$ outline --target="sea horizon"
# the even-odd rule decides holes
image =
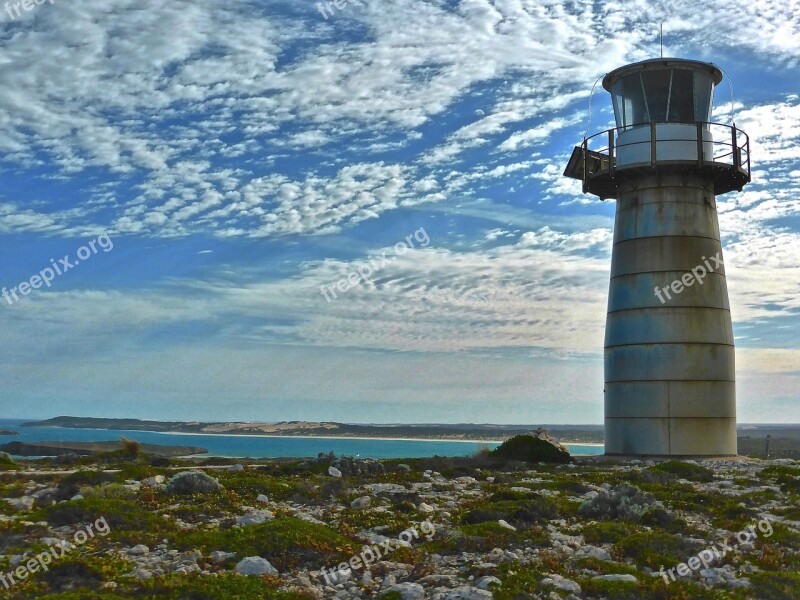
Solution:
[[[348,455],[379,459],[404,458],[420,458],[434,456],[469,456],[487,447],[492,449],[501,444],[503,440],[484,440],[369,437],[257,434],[158,432],[154,431],[90,428],[69,428],[53,426],[33,427],[21,427],[21,423],[34,421],[38,419],[0,419],[0,428],[15,429],[19,434],[14,436],[0,436],[0,444],[13,441],[28,442],[97,442],[118,441],[121,436],[144,443],[171,446],[183,445],[207,448],[208,453],[195,456],[241,458],[309,458],[332,451],[337,455]],[[594,455],[603,453],[604,445],[593,443],[573,443],[562,442],[575,455]]]

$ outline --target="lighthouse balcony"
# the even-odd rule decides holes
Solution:
[[[563,175],[582,181],[583,192],[596,195],[603,199],[617,197],[617,187],[620,180],[667,167],[671,171],[683,171],[706,177],[713,184],[715,195],[742,189],[751,179],[750,143],[747,134],[734,126],[707,122],[684,123],[666,122],[652,122],[609,129],[585,139],[581,145],[575,148]]]

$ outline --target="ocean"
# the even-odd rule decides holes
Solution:
[[[468,456],[485,447],[496,448],[497,443],[471,441],[368,439],[237,435],[179,434],[137,431],[90,429],[78,429],[51,427],[19,427],[25,420],[0,419],[0,429],[14,429],[20,434],[15,436],[0,436],[0,444],[16,441],[28,442],[45,441],[76,441],[85,442],[116,441],[123,437],[144,443],[201,447],[208,449],[208,456],[218,456],[244,458],[315,457],[321,452],[334,452],[338,457],[343,455],[377,459],[394,458],[419,458],[435,456]],[[595,455],[604,453],[604,447],[595,445],[567,444],[573,455]]]

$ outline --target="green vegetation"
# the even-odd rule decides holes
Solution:
[[[614,521],[612,522],[599,522],[586,525],[582,528],[581,532],[586,542],[591,544],[616,543],[627,536],[644,531],[641,527],[632,523],[624,521]]]
[[[4,464],[11,465],[16,464],[15,462],[9,454],[5,452],[0,451],[0,464]]]
[[[613,545],[612,554],[619,559],[626,558],[638,565],[642,565],[657,570],[664,566],[677,565],[696,553],[700,549],[695,544],[687,542],[682,536],[660,533],[640,532],[629,535]]]
[[[264,494],[272,500],[282,501],[290,499],[296,492],[296,484],[290,483],[285,480],[266,473],[262,471],[251,470],[234,472],[221,472],[216,475],[217,480],[227,489],[237,492],[243,498],[250,498],[254,500],[259,495]]]
[[[536,494],[517,494],[513,492],[502,492],[492,496],[487,503],[479,503],[469,510],[462,519],[465,524],[474,524],[503,519],[513,525],[524,526],[535,524],[551,519],[558,518],[562,515],[562,511],[557,502],[550,498]]]
[[[502,582],[492,588],[496,599],[563,598],[570,595],[540,582],[557,574],[579,584],[584,599],[741,600],[796,598],[800,585],[800,533],[793,523],[772,522],[772,536],[757,529],[754,543],[726,556],[722,564],[735,568],[737,578],[748,577],[753,587],[738,589],[699,582],[699,574],[670,583],[648,572],[675,567],[728,534],[714,530],[747,531],[765,512],[800,521],[800,499],[796,490],[800,468],[783,465],[724,469],[725,477],[735,485],[721,489],[703,486],[718,472],[682,461],[620,468],[608,464],[532,465],[490,457],[448,459],[440,457],[385,462],[386,474],[330,477],[321,462],[293,460],[272,461],[242,470],[208,470],[208,475],[223,486],[209,491],[174,495],[161,486],[130,484],[160,474],[170,481],[180,471],[140,454],[136,460],[116,454],[113,474],[96,470],[112,463],[94,463],[71,474],[7,472],[0,477],[0,498],[36,497],[36,508],[22,511],[0,500],[0,572],[10,572],[12,555],[45,551],[47,537],[67,535],[103,517],[112,529],[107,537],[97,536],[62,560],[16,586],[10,600],[31,598],[115,600],[119,598],[312,600],[286,585],[301,569],[316,570],[343,562],[363,550],[362,530],[391,538],[428,518],[436,526],[434,538],[411,540],[412,547],[396,549],[386,560],[414,565],[409,581],[438,574],[433,552],[458,566],[461,580],[495,574]],[[557,532],[608,548],[614,560],[602,560],[558,551]],[[238,561],[247,556],[263,556],[279,570],[281,576],[243,577],[231,572]],[[237,526],[237,518],[254,508],[270,509],[274,517],[260,525]],[[526,558],[512,563],[490,559],[496,547]],[[399,597],[359,582],[364,598]],[[185,559],[211,575],[175,573]],[[364,484],[380,482],[403,485],[371,494]],[[605,483],[610,484],[593,499],[583,503],[575,498]],[[135,557],[128,548],[141,543],[151,547],[150,556]],[[370,494],[371,506],[354,510],[349,503]],[[637,582],[605,580],[602,575],[634,576]],[[422,477],[427,468],[442,474],[446,480]],[[232,558],[211,560],[211,552],[232,552]],[[145,568],[155,576],[140,580],[133,572]],[[374,568],[373,575],[384,576],[391,565]],[[422,501],[435,507],[429,514],[417,508]],[[174,461],[188,470],[199,463]],[[738,570],[748,563],[764,571]],[[34,463],[50,470],[59,464]],[[224,458],[208,461],[225,465]]]
[[[714,476],[713,471],[705,467],[681,461],[672,460],[670,461],[662,462],[648,468],[645,470],[654,473],[668,473],[674,475],[678,478],[699,482],[710,482],[714,480]]]
[[[656,501],[651,495],[634,486],[626,484],[621,484],[607,492],[602,492],[594,498],[583,503],[578,511],[581,516],[605,520],[624,519],[636,521],[640,520],[644,514],[654,507]]]
[[[140,442],[123,437],[121,437],[120,441],[122,444],[122,451],[127,454],[133,460],[138,460],[141,452],[142,447]]]
[[[758,598],[768,600],[796,600],[800,589],[800,572],[770,571],[763,571],[753,574],[749,577],[758,591]]]
[[[267,559],[280,570],[296,567],[306,563],[319,565],[334,564],[347,559],[355,553],[358,543],[342,535],[329,527],[292,518],[279,518],[263,524],[231,529],[186,533],[175,540],[176,545],[183,549],[193,549],[198,548],[208,552],[218,550],[236,552],[239,559],[248,556],[260,556]]]
[[[497,448],[488,454],[492,457],[533,463],[537,462],[554,463],[568,463],[572,460],[570,454],[554,446],[546,441],[530,435],[518,435],[507,440]]]
[[[175,600],[184,600],[188,598],[195,600],[213,600],[222,599],[245,600],[313,600],[313,596],[305,595],[291,592],[279,591],[280,581],[276,579],[251,577],[243,577],[230,573],[224,573],[216,577],[188,576],[171,575],[153,580],[143,586],[143,591],[160,599]]]

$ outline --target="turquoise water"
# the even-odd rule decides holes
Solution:
[[[10,420],[0,419],[0,429],[14,429],[20,433],[16,436],[0,436],[0,444],[15,441],[31,442],[40,441],[79,441],[83,442],[116,441],[122,436],[144,443],[201,447],[208,449],[210,456],[263,458],[286,457],[316,457],[319,453],[332,451],[337,455],[360,456],[366,458],[417,458],[435,456],[465,456],[473,454],[483,447],[493,448],[498,445],[493,443],[428,440],[335,439],[324,438],[270,437],[259,436],[171,434],[136,431],[34,427],[18,427],[25,420]],[[601,446],[569,445],[572,454],[602,454],[604,450]]]

